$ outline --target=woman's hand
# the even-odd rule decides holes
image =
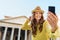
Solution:
[[[58,17],[51,12],[49,10],[47,20],[51,26],[52,28],[52,32],[55,32],[57,28]]]
[[[33,18],[33,16],[30,16],[29,19],[31,22]]]

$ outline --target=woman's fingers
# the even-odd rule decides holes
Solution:
[[[58,19],[56,15],[55,15],[51,12],[49,11],[48,13],[55,19],[57,20]]]
[[[48,15],[47,20],[51,26],[52,28],[52,32],[56,32],[55,31],[57,28],[58,17],[53,14],[52,12],[48,12]]]
[[[47,18],[47,20],[51,26],[52,23],[50,19],[51,18]]]
[[[56,19],[52,16],[49,14],[48,17],[51,21],[51,22],[56,23]]]
[[[33,18],[33,16],[30,16],[29,18],[30,22]]]
[[[57,16],[55,16],[52,12],[48,12],[48,16],[47,19],[50,25],[52,26],[56,26],[57,24],[58,19]]]
[[[47,13],[50,14],[48,16],[55,22],[59,21],[58,20],[58,17],[51,12]]]
[[[54,22],[50,19],[52,18],[48,17],[47,20],[52,27],[54,24]]]

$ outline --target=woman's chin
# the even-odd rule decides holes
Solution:
[[[37,20],[40,20],[40,18],[37,18]]]

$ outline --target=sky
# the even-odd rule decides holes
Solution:
[[[32,11],[35,7],[36,9],[36,6],[40,6],[43,11],[44,9],[44,17],[47,18],[48,6],[55,6],[56,10],[57,11],[55,11],[58,17],[60,17],[60,5],[59,7],[60,3],[60,0],[0,0],[0,19],[3,19],[5,15],[6,16],[10,16],[14,17],[19,16],[27,16],[28,17],[32,15]]]

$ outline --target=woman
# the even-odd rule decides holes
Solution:
[[[44,15],[44,11],[42,10],[41,9],[38,5],[32,12],[32,17],[31,17],[28,19],[27,19],[22,28],[24,30],[32,30],[32,40],[49,40],[49,39],[51,36],[51,32],[55,32],[57,29],[57,23],[58,19],[57,16],[55,16],[52,12],[48,12],[48,15],[47,20],[44,20],[43,13]],[[29,26],[28,24],[31,20],[31,24]],[[51,28],[48,27],[51,26]]]

